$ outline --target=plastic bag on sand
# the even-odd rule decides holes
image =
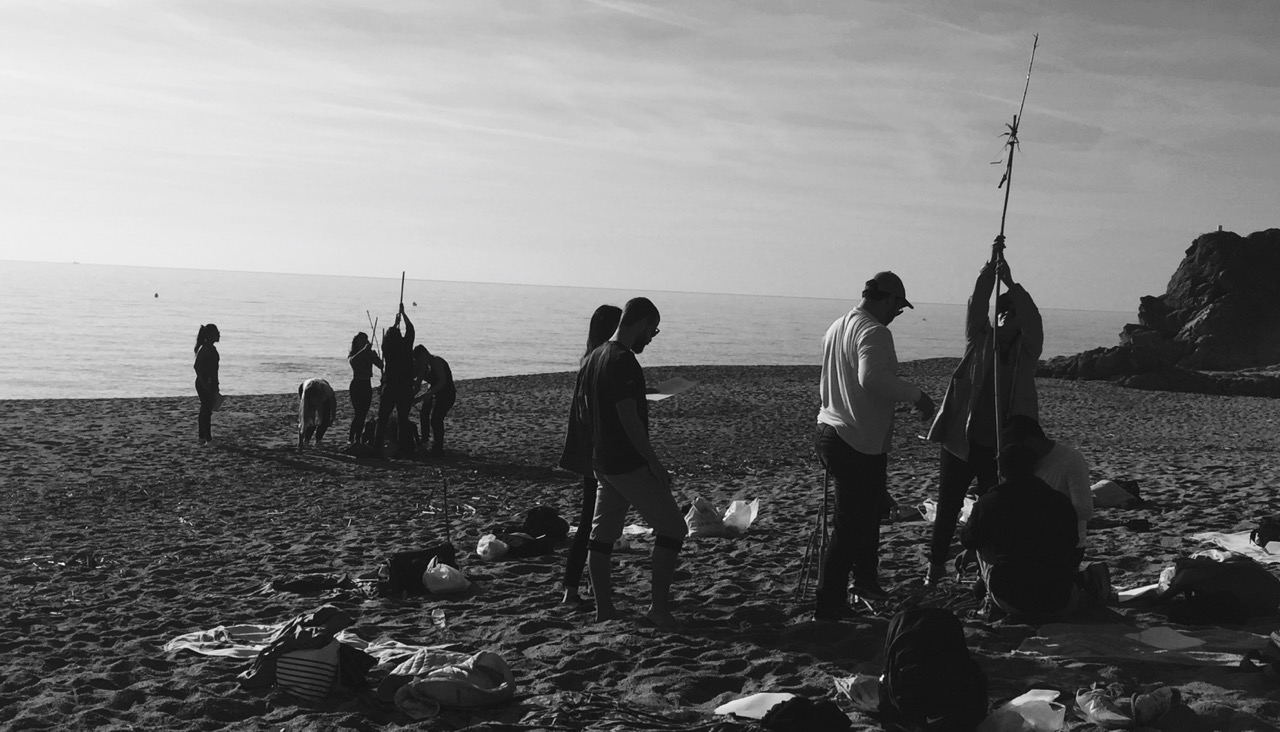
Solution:
[[[978,732],[1057,732],[1064,728],[1065,714],[1065,706],[1055,701],[1060,692],[1049,690],[1032,690],[1012,700],[995,711],[978,727]]]
[[[733,501],[722,516],[711,502],[700,496],[696,496],[685,518],[691,537],[712,537],[737,536],[745,532],[758,516],[759,500],[755,499],[749,502],[741,500]]]
[[[753,499],[752,501],[734,500],[724,514],[723,523],[730,536],[746,532],[758,515],[759,509],[759,499]]]
[[[919,505],[918,509],[925,521],[932,523],[936,520],[937,502],[932,499],[927,499]],[[966,523],[976,503],[976,499],[971,496],[966,496],[957,521],[962,524]]]
[[[690,537],[716,537],[725,536],[726,532],[723,520],[712,504],[700,496],[696,496],[685,518]]]
[[[481,558],[487,561],[493,561],[499,559],[507,554],[509,548],[507,544],[497,538],[495,534],[490,533],[482,536],[478,542],[476,552]]]
[[[470,584],[460,569],[439,562],[437,558],[433,557],[423,575],[423,582],[429,592],[437,594],[462,591],[468,589]]]
[[[879,700],[881,684],[879,677],[867,674],[859,673],[851,677],[833,679],[837,692],[847,698],[857,710],[864,712],[877,712],[879,708]]]

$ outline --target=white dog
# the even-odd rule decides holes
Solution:
[[[319,446],[329,426],[334,422],[336,415],[336,397],[333,389],[325,379],[313,378],[301,383],[298,389],[299,397],[298,451],[302,451],[304,445],[309,445],[314,434],[316,446]]]

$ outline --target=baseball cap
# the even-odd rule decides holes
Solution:
[[[905,288],[900,278],[894,273],[890,271],[884,271],[876,274],[872,279],[867,281],[862,293],[863,297],[873,297],[877,299],[884,294],[893,295],[900,299],[905,308],[915,308],[905,297]]]

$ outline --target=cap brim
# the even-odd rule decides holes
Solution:
[[[906,298],[900,297],[900,299],[904,307],[914,309],[914,307]]]

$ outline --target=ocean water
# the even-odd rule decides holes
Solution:
[[[305,378],[322,377],[344,390],[351,376],[345,358],[355,332],[385,329],[393,322],[399,297],[400,277],[367,278],[0,261],[0,342],[7,344],[0,365],[0,399],[184,396],[194,394],[193,349],[198,326],[212,321],[220,327],[221,389],[227,395],[289,393]],[[829,324],[856,304],[849,300],[771,297],[407,280],[403,297],[419,341],[449,362],[457,379],[576,370],[591,314],[602,302],[620,305],[635,295],[649,296],[663,313],[662,332],[640,359],[644,366],[695,365],[802,365],[820,362],[821,337]],[[964,305],[919,303],[892,324],[900,361],[962,355]],[[1045,310],[1046,357],[1117,344],[1119,330],[1135,315],[1116,312]]]

